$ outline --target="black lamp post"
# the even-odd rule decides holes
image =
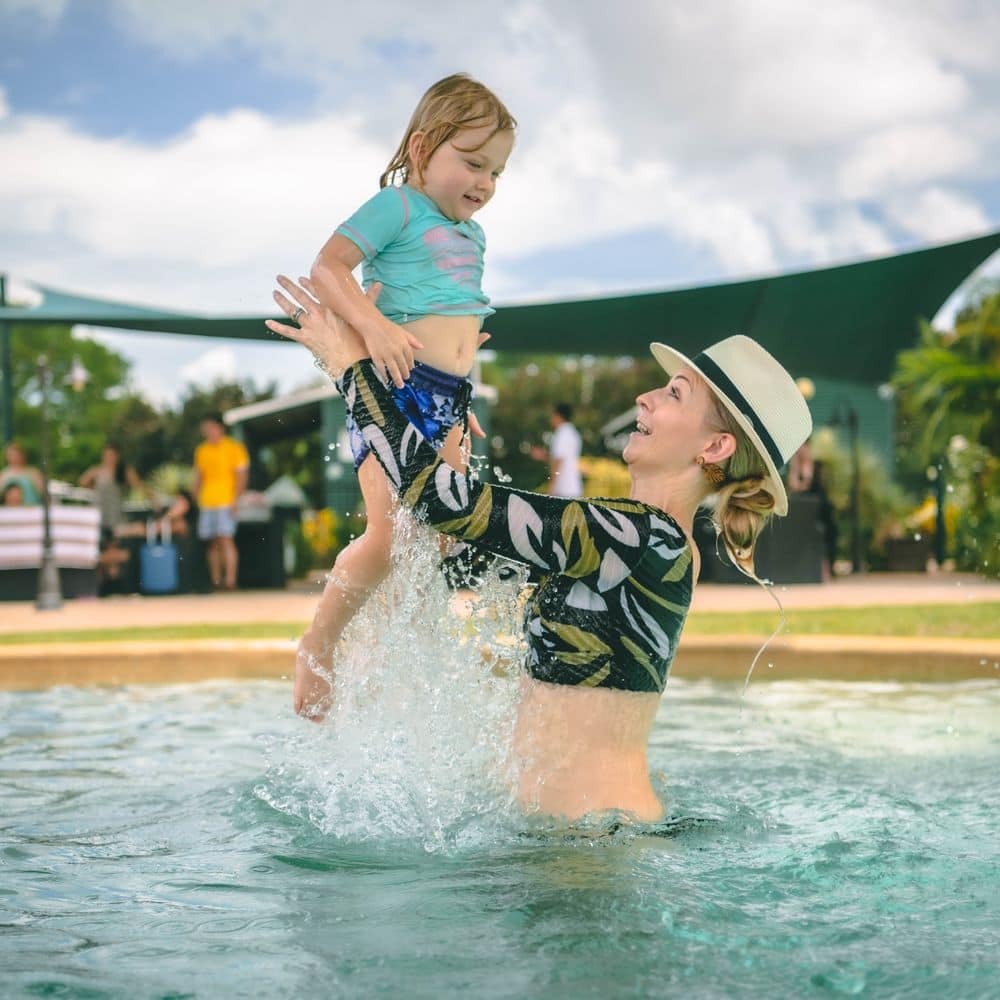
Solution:
[[[860,485],[861,475],[860,471],[859,420],[857,409],[846,399],[835,411],[829,423],[831,427],[847,426],[851,462],[850,505],[851,541],[851,553],[852,573],[859,573],[862,569],[860,514]]]
[[[36,362],[41,393],[41,432],[40,436],[43,489],[43,541],[42,560],[38,578],[38,586],[35,605],[38,610],[58,610],[62,605],[62,599],[58,569],[55,562],[51,531],[49,476],[49,448],[48,397],[50,381],[50,374],[47,357],[41,355]]]
[[[945,507],[947,491],[946,480],[946,472],[947,454],[934,465],[927,469],[927,478],[934,484],[936,506],[935,521],[935,559],[939,568],[943,565],[947,557],[948,544],[947,535],[947,527],[945,519]]]

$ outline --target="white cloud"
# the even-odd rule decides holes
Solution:
[[[360,116],[279,123],[255,112],[239,111],[203,118],[177,139],[158,145],[88,136],[57,119],[17,115],[0,128],[0,158],[8,167],[0,204],[6,224],[0,243],[17,249],[21,271],[38,279],[79,288],[82,281],[95,280],[94,293],[139,298],[180,308],[251,312],[269,309],[270,280],[277,269],[304,269],[331,230],[373,191],[391,149],[371,141]],[[550,144],[537,136],[520,143],[494,203],[482,213],[490,244],[490,259],[502,262],[535,251],[608,236],[637,227],[660,226],[684,242],[713,248],[726,270],[744,271],[776,266],[766,227],[751,208],[699,179],[684,178],[666,161],[632,159],[618,137],[599,121],[597,111],[572,100],[553,113]],[[567,148],[579,153],[567,161]]]
[[[959,71],[944,64],[926,38],[914,37],[908,26],[909,10],[892,4],[845,2],[829,5],[803,4],[795,0],[725,1],[700,4],[619,4],[610,18],[605,4],[562,1],[560,23],[579,36],[593,56],[594,83],[635,143],[701,156],[718,156],[760,147],[793,151],[838,142],[890,123],[957,111],[966,98],[969,87]]]
[[[230,381],[242,377],[242,373],[238,373],[236,353],[232,346],[227,344],[212,348],[180,368],[180,375],[186,383],[209,386],[219,381]]]
[[[859,257],[868,257],[891,253],[893,246],[885,227],[864,215],[857,207],[846,205],[837,208],[821,223],[809,205],[794,201],[789,201],[775,206],[770,219],[776,230],[781,245],[800,260],[819,263],[836,263]]]
[[[976,142],[945,124],[905,126],[887,129],[871,136],[862,142],[856,152],[848,155],[840,170],[840,189],[847,198],[864,198],[897,190],[900,185],[909,187],[923,182],[957,174],[976,162],[978,151]]]
[[[934,187],[914,194],[901,196],[890,200],[887,205],[888,213],[898,225],[922,240],[932,242],[942,242],[980,233],[988,228],[989,222],[979,205],[970,199],[947,189]]]
[[[146,145],[130,139],[105,139],[88,136],[55,119],[27,116],[12,118],[0,132],[0,158],[5,164],[5,183],[2,197],[7,225],[28,235],[59,235],[111,258],[191,261],[208,267],[242,264],[268,246],[288,257],[320,242],[364,190],[374,190],[385,156],[365,137],[358,119],[279,123],[250,111],[237,111],[225,116],[201,118],[189,131],[165,145]]]
[[[0,219],[0,256],[26,277],[95,294],[218,313],[268,311],[273,272],[306,268],[330,230],[371,193],[422,88],[443,73],[468,68],[497,90],[520,121],[518,142],[494,203],[481,216],[489,241],[486,287],[500,301],[616,290],[598,253],[574,275],[545,270],[546,253],[658,228],[670,244],[716,262],[705,280],[888,253],[900,228],[917,239],[944,240],[989,228],[990,218],[968,191],[1000,182],[999,70],[990,41],[1000,33],[1000,8],[965,0],[845,2],[824,7],[790,0],[715,0],[697,5],[623,1],[610,8],[596,0],[523,0],[498,8],[470,0],[421,5],[395,0],[372,5],[289,0],[214,0],[207,18],[203,1],[110,0],[127,33],[184,61],[238,48],[253,63],[307,79],[321,99],[285,121],[249,109],[201,117],[182,133],[160,143],[90,136],[61,119],[7,110],[0,90]],[[517,264],[530,253],[541,262],[529,278]],[[665,263],[660,284],[677,284]],[[36,6],[57,17],[60,3]]]
[[[612,14],[604,0],[524,0],[500,7],[480,0],[445,0],[417,6],[406,0],[385,0],[377,5],[315,2],[311,0],[213,0],[211,18],[205,18],[203,0],[184,0],[152,5],[144,0],[114,0],[129,31],[181,58],[208,54],[237,42],[271,68],[338,85],[328,96],[350,105],[354,88],[344,88],[344,80],[362,80],[367,93],[411,104],[413,80],[426,84],[441,73],[469,66],[508,97],[515,115],[538,111],[539,101],[570,93],[602,101],[631,139],[652,138],[659,149],[729,149],[753,143],[793,148],[852,136],[893,123],[958,111],[970,93],[960,65],[989,66],[989,30],[998,20],[987,4],[937,2],[918,12],[901,0],[845,0],[833,5],[802,4],[799,0],[721,0],[700,4],[653,4],[645,0],[618,0]]]

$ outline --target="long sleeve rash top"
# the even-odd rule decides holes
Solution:
[[[338,383],[346,405],[403,504],[437,531],[465,540],[506,558],[536,567],[543,576],[525,611],[526,667],[533,678],[549,683],[610,688],[640,692],[663,692],[694,588],[690,542],[673,517],[658,508],[630,499],[566,499],[481,482],[448,466],[398,410],[370,361],[361,361],[346,371]]]

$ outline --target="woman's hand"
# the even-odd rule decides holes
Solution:
[[[324,370],[335,378],[357,361],[369,356],[365,343],[352,327],[345,323],[331,310],[322,305],[315,297],[312,284],[308,278],[300,277],[298,285],[283,275],[278,275],[276,281],[289,295],[276,290],[272,295],[283,312],[299,324],[296,328],[269,319],[264,323],[271,331],[300,343],[310,351]],[[373,289],[372,298],[377,297],[378,289]]]

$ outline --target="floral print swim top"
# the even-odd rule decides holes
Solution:
[[[686,536],[671,516],[655,507],[629,499],[568,499],[483,483],[448,466],[397,408],[370,361],[362,361],[347,370],[338,383],[347,407],[403,504],[433,528],[509,559],[538,568],[543,576],[526,609],[527,668],[531,676],[541,682],[662,693],[694,590],[692,553]]]

